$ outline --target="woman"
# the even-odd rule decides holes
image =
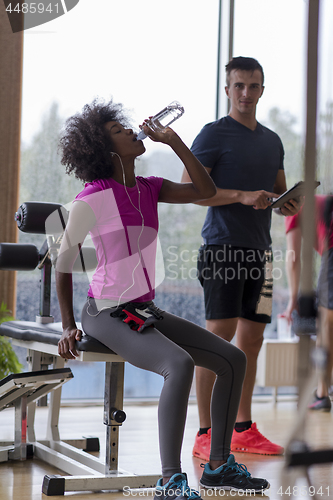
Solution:
[[[192,182],[183,184],[156,177],[135,177],[135,159],[145,152],[144,145],[128,125],[122,106],[113,102],[105,103],[95,100],[78,114],[69,119],[60,142],[63,163],[67,172],[86,182],[84,189],[74,200],[57,262],[56,281],[64,331],[59,342],[59,353],[63,358],[72,359],[76,356],[75,341],[80,340],[82,332],[77,329],[73,314],[71,273],[73,263],[86,236],[90,233],[96,249],[98,265],[90,284],[87,301],[82,310],[82,325],[84,332],[100,341],[135,366],[158,373],[164,377],[164,385],[160,397],[158,415],[162,476],[157,485],[156,497],[201,498],[187,486],[186,475],[181,473],[180,456],[190,389],[195,365],[203,366],[215,372],[217,376],[212,400],[212,444],[210,460],[205,467],[200,483],[205,488],[246,489],[261,491],[270,487],[266,480],[251,477],[244,466],[238,466],[230,452],[230,442],[239,402],[246,365],[245,355],[236,347],[194,324],[159,309],[154,305],[155,256],[158,226],[157,203],[190,203],[213,196],[217,189],[204,168],[172,129],[168,128],[160,132],[152,131],[147,119],[141,127],[152,140],[168,145],[184,163]]]

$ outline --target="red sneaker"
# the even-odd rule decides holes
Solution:
[[[259,432],[257,428],[256,423],[252,423],[251,428],[245,431],[239,433],[234,430],[233,432],[231,444],[231,451],[236,452],[243,452],[267,455],[280,455],[284,453],[284,448],[278,445],[273,443],[266,438]]]
[[[201,459],[205,461],[209,461],[210,452],[211,446],[211,429],[208,429],[208,432],[204,434],[199,435],[199,432],[197,433],[192,453],[194,457],[200,458]]]

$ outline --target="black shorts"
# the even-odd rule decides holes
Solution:
[[[261,250],[236,247],[229,245],[202,245],[199,250],[197,268],[198,266],[198,278],[204,290],[206,320],[234,318],[239,317],[262,323],[271,323],[273,281],[271,276],[272,266],[272,250]]]
[[[333,248],[331,248],[323,254],[321,261],[320,273],[319,274],[317,291],[318,301],[319,306],[322,306],[328,309],[333,310]]]

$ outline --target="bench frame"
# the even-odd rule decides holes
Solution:
[[[114,410],[123,411],[124,360],[119,356],[113,353],[108,354],[79,351],[78,361],[103,361],[107,364],[105,370],[104,423],[106,427],[106,457],[104,463],[84,450],[89,449],[89,439],[93,439],[96,445],[96,438],[87,438],[62,441],[59,432],[59,417],[61,401],[61,387],[54,389],[50,395],[46,436],[46,440],[36,441],[34,425],[35,421],[36,402],[28,404],[27,421],[27,442],[33,446],[33,455],[70,475],[45,476],[42,489],[46,495],[62,495],[66,492],[79,491],[122,490],[125,486],[131,488],[154,488],[160,475],[137,475],[118,468],[119,429],[123,422],[118,422],[113,418]],[[63,368],[66,361],[58,355],[57,346],[41,342],[25,340],[12,339],[13,344],[28,349],[28,359],[32,371],[44,369],[52,364],[54,369]],[[0,443],[9,451],[12,443]],[[2,462],[6,459],[2,454]],[[95,447],[89,451],[96,451]]]

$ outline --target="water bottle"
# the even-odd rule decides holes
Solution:
[[[178,101],[174,101],[171,103],[151,118],[149,124],[152,129],[156,131],[162,131],[170,125],[184,114],[184,109]],[[147,136],[142,129],[137,136],[137,140],[144,140]]]

